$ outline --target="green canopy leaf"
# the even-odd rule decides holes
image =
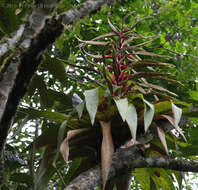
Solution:
[[[123,98],[125,99],[117,99],[119,100],[114,99],[115,102],[119,112],[124,122],[126,120],[128,109],[128,102],[127,98]]]
[[[79,118],[79,120],[82,116],[84,108],[84,102],[82,102],[75,107],[75,108],[78,114]]]
[[[154,105],[150,103],[144,99],[143,100],[145,104],[144,107],[144,124],[145,132],[147,131],[152,122],[154,115]]]
[[[137,113],[134,105],[129,103],[127,113],[126,120],[128,125],[131,132],[131,134],[134,140],[136,140],[137,123]]]
[[[194,91],[192,90],[190,91],[189,92],[189,93],[192,99],[198,101],[198,91]]]
[[[94,124],[95,117],[97,112],[98,104],[98,88],[94,88],[96,89],[86,90],[84,93],[86,105],[87,110],[89,114],[92,125]]]
[[[149,169],[145,168],[136,168],[134,174],[135,177],[143,190],[150,190],[150,174]]]

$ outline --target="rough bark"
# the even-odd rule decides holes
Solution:
[[[60,36],[64,28],[62,22],[65,24],[70,24],[75,21],[84,16],[89,14],[98,9],[108,1],[102,0],[89,0],[83,3],[77,7],[70,10],[64,13],[57,17],[48,18],[48,14],[52,11],[56,4],[57,0],[46,1],[44,0],[42,1],[36,1],[36,8],[32,12],[27,23],[21,26],[12,39],[9,39],[8,42],[0,45],[0,60],[3,62],[8,55],[10,56],[2,73],[1,69],[0,90],[0,184],[2,181],[3,157],[3,151],[6,141],[7,136],[10,128],[20,100],[24,95],[27,89],[27,85],[36,71],[41,60],[41,56],[43,51],[56,40],[56,38]],[[13,47],[17,48],[15,52],[9,51]],[[39,4],[43,3],[42,8]]]
[[[74,21],[78,20],[83,17],[95,11],[99,10],[102,6],[103,5],[109,1],[107,0],[96,0],[98,1],[91,0],[87,0],[86,2],[79,6],[77,7],[79,8],[69,10],[69,11],[62,13],[59,17],[62,21],[62,23],[66,25],[69,24],[73,23]]]
[[[124,149],[122,148],[117,150],[115,154],[114,155],[112,163],[109,174],[108,179],[109,180],[124,174],[128,172],[130,172],[135,168],[161,168],[174,170],[181,171],[198,172],[198,162],[192,161],[180,160],[171,158],[155,157],[144,157],[141,150],[141,146],[140,145],[136,145],[129,148]],[[98,186],[102,184],[101,170],[99,165],[87,171],[78,176],[78,177],[71,182],[69,186],[64,189],[65,190],[91,190]]]
[[[152,130],[148,130],[146,134],[140,137],[136,140],[142,144],[137,145],[127,148],[121,148],[117,150],[114,154],[113,158],[112,163],[108,177],[108,183],[107,188],[111,189],[115,181],[116,183],[116,178],[120,179],[120,176],[125,176],[131,174],[134,168],[148,168],[155,167],[160,168],[171,169],[181,171],[191,171],[198,172],[198,162],[193,162],[179,161],[172,158],[166,159],[168,158],[154,157],[144,157],[142,150],[145,144],[149,143],[153,139],[158,136],[155,129],[150,129]],[[64,190],[91,190],[98,186],[102,184],[101,169],[99,165],[86,171],[81,174],[72,181]],[[166,132],[168,132],[174,128],[170,123],[165,120],[157,121],[158,126],[159,126]],[[180,125],[184,125],[190,121],[182,118]],[[130,180],[124,180],[125,183]],[[122,147],[127,147],[126,145]]]
[[[52,11],[55,6],[56,0],[50,1],[55,5],[50,7],[45,1],[40,1],[40,2],[44,8],[37,7],[38,3],[36,1],[35,7],[32,12],[26,25],[21,27],[13,38],[8,40],[7,47],[4,43],[0,48],[0,53],[2,61],[5,64],[1,66],[6,68],[1,69],[0,92],[0,183],[2,182],[3,158],[3,151],[6,141],[7,136],[13,120],[20,100],[24,95],[26,91],[27,86],[31,78],[35,72],[40,62],[41,58],[42,51],[46,49],[50,43],[54,42],[56,38],[60,33],[63,27],[60,24],[56,25],[60,32],[49,30],[54,26],[54,22],[49,22],[43,30],[43,28],[47,15]],[[14,47],[16,48],[15,52],[9,49]],[[49,37],[49,44],[47,37]]]

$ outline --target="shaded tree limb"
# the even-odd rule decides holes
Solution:
[[[100,0],[96,1],[92,0],[88,0],[77,7],[70,10],[64,13],[57,18],[53,17],[50,19],[46,16],[52,11],[55,6],[57,1],[53,0],[52,2],[52,6],[42,6],[45,7],[49,7],[49,9],[41,8],[35,8],[29,18],[28,23],[23,27],[22,25],[18,32],[11,40],[15,41],[14,42],[0,45],[0,59],[8,54],[13,53],[13,54],[8,61],[8,65],[6,66],[5,70],[2,74],[0,82],[0,150],[0,185],[2,181],[3,159],[3,151],[6,141],[7,136],[16,112],[20,99],[23,97],[27,90],[27,87],[32,77],[36,71],[39,65],[41,60],[41,56],[44,50],[50,45],[60,36],[64,29],[62,21],[66,24],[70,24],[79,19],[89,14],[98,9],[108,1],[104,0]],[[10,49],[13,45],[16,49],[16,50],[12,52]]]
[[[145,157],[142,152],[141,149],[141,145],[134,145],[134,146],[127,148],[122,149],[122,148],[119,149],[115,152],[109,174],[108,179],[109,180],[126,173],[131,171],[135,168],[160,168],[189,172],[198,172],[198,162],[192,161],[181,160],[172,158],[156,157]],[[102,184],[101,172],[100,165],[99,165],[94,168],[89,169],[88,171],[84,172],[81,174],[71,182],[69,186],[64,189],[65,190],[91,190],[98,186]]]
[[[153,139],[159,135],[155,131],[154,127],[153,129],[147,131],[147,133],[140,137],[138,137],[138,142],[142,143],[141,144],[129,147],[130,148],[121,148],[117,150],[114,154],[111,167],[108,178],[108,183],[110,180],[110,184],[107,185],[111,185],[112,181],[116,180],[116,176],[117,177],[123,176],[129,174],[133,171],[134,168],[149,167],[155,167],[155,162],[151,161],[154,160],[159,159],[159,157],[155,157],[151,158],[144,157],[143,153],[141,149],[145,144],[149,143]],[[82,173],[72,181],[71,182],[68,187],[65,188],[65,190],[91,190],[95,187],[102,184],[101,170],[100,165],[97,165],[97,166],[86,171]],[[157,122],[157,123],[166,133],[170,131],[174,128],[170,123],[165,120],[162,120]],[[180,122],[180,125],[184,125],[188,123],[190,121],[186,120],[188,119],[182,118]],[[165,168],[167,167],[163,166],[164,163],[162,161],[162,166]],[[148,162],[150,165],[147,164],[147,160]],[[173,159],[172,159],[174,161],[178,161]],[[197,169],[198,167],[198,162],[197,164]],[[158,167],[160,167],[159,164]],[[126,145],[128,144],[127,142]],[[167,160],[166,158],[165,161]]]

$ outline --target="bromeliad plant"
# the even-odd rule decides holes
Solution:
[[[95,118],[99,121],[102,131],[103,138],[101,148],[101,157],[103,184],[103,190],[106,183],[114,149],[114,142],[111,134],[115,127],[111,125],[119,113],[123,121],[118,124],[122,126],[122,122],[127,123],[130,130],[132,139],[130,144],[139,143],[137,138],[141,135],[136,133],[143,123],[144,128],[140,130],[144,133],[148,132],[149,127],[156,128],[158,134],[164,148],[166,154],[168,154],[168,150],[165,137],[165,132],[156,123],[157,120],[162,119],[168,120],[183,137],[185,139],[182,131],[178,124],[181,118],[182,110],[174,104],[175,100],[176,94],[158,85],[153,84],[147,81],[146,79],[163,80],[177,84],[180,83],[170,78],[171,74],[167,73],[156,72],[154,68],[165,67],[172,67],[173,65],[161,62],[153,59],[155,57],[160,58],[167,58],[167,56],[160,55],[150,52],[144,50],[143,47],[154,40],[151,40],[137,44],[134,42],[151,38],[136,34],[131,30],[138,24],[136,23],[129,29],[124,29],[124,26],[120,32],[108,19],[108,23],[112,31],[112,32],[99,36],[89,41],[83,41],[79,39],[81,48],[83,55],[91,65],[97,68],[101,74],[101,79],[98,87],[84,91],[86,107],[89,114],[92,125],[94,124]],[[86,48],[89,48],[93,46],[101,46],[100,54],[95,55],[89,52]],[[75,108],[81,116],[82,114],[84,103],[81,103]],[[151,57],[152,59],[145,59],[145,57]],[[155,97],[157,100],[153,101]],[[105,39],[102,41],[98,40]]]
[[[132,31],[138,22],[129,29],[124,28],[120,31],[108,20],[112,32],[101,35],[89,41],[83,41],[79,39],[82,55],[86,60],[88,65],[84,66],[77,65],[79,69],[83,69],[90,72],[94,71],[98,75],[84,76],[74,76],[76,77],[89,79],[92,77],[91,83],[88,81],[89,89],[84,91],[85,100],[75,99],[73,110],[69,109],[65,114],[61,114],[57,117],[54,112],[49,115],[48,119],[59,118],[57,123],[63,122],[56,134],[53,132],[49,143],[45,143],[46,136],[42,135],[34,141],[35,150],[41,147],[46,146],[35,186],[41,189],[45,186],[46,181],[45,177],[46,169],[46,163],[51,163],[53,158],[53,167],[49,164],[49,168],[56,171],[64,186],[66,186],[72,178],[73,173],[78,169],[77,174],[85,170],[80,168],[82,163],[86,162],[87,169],[93,166],[93,159],[95,164],[97,159],[95,155],[92,151],[98,149],[101,144],[101,158],[103,185],[103,190],[105,187],[114,150],[124,144],[124,147],[132,146],[137,143],[144,144],[150,143],[151,147],[145,150],[148,156],[157,152],[159,156],[167,156],[168,152],[166,137],[168,134],[168,140],[173,142],[175,137],[171,136],[157,123],[162,120],[168,120],[176,131],[185,138],[181,129],[178,125],[181,117],[182,111],[177,105],[185,106],[182,102],[176,101],[176,94],[155,83],[150,83],[156,80],[162,80],[174,83],[178,85],[180,83],[170,78],[171,74],[159,72],[160,68],[173,67],[173,65],[161,62],[160,59],[168,57],[150,52],[144,50],[146,46],[154,41],[157,37],[153,39],[149,36],[145,37]],[[68,158],[73,159],[77,158],[69,169],[66,181],[61,176],[57,164],[59,161],[59,153],[61,153],[64,159],[68,164]],[[146,138],[142,141],[142,136],[146,137],[149,132],[156,132],[158,138],[157,141],[152,138]],[[64,64],[69,62],[59,59]],[[69,156],[69,147],[72,149]],[[69,63],[74,68],[76,65]],[[44,113],[43,118],[49,113]],[[85,106],[87,111],[83,111]],[[156,175],[151,172],[150,175]],[[87,160],[84,161],[85,156]]]
[[[161,62],[160,59],[168,57],[150,52],[144,50],[147,45],[157,38],[145,37],[132,31],[138,23],[136,23],[129,29],[124,28],[120,31],[108,20],[112,32],[101,35],[89,41],[83,41],[79,39],[83,57],[87,62],[86,66],[78,65],[59,59],[53,59],[52,63],[48,64],[53,72],[57,62],[65,63],[73,68],[77,66],[78,70],[84,69],[85,71],[97,73],[97,75],[83,76],[77,75],[75,79],[82,78],[88,79],[92,78],[91,82],[89,81],[84,92],[85,100],[83,101],[74,95],[73,108],[66,103],[64,99],[71,99],[70,94],[60,102],[70,108],[63,113],[47,112],[40,112],[37,110],[31,110],[28,114],[33,114],[33,118],[38,115],[47,119],[56,121],[57,125],[53,127],[49,127],[49,131],[36,138],[33,146],[35,150],[45,146],[46,148],[43,155],[43,159],[40,165],[36,182],[35,187],[42,190],[46,185],[47,180],[45,174],[52,173],[56,171],[64,187],[66,187],[74,175],[78,175],[83,171],[92,167],[98,163],[97,151],[100,149],[102,170],[103,188],[104,190],[112,160],[114,150],[122,145],[126,147],[139,143],[143,145],[150,143],[150,148],[146,149],[145,154],[150,155],[167,156],[168,152],[167,139],[170,145],[170,141],[174,142],[175,138],[168,133],[159,125],[159,121],[168,120],[175,129],[185,138],[181,129],[178,125],[181,117],[182,111],[177,105],[185,106],[183,103],[176,100],[176,94],[155,83],[150,83],[156,80],[162,80],[178,84],[178,82],[172,79],[170,74],[159,72],[160,68],[173,67],[173,65]],[[69,164],[67,175],[63,178],[59,169],[59,153],[61,153],[64,161],[68,163],[68,159],[75,160]],[[148,169],[151,181],[155,173]],[[166,178],[171,174],[164,171],[162,173]],[[149,138],[151,133],[157,138]],[[138,179],[138,170],[134,174]],[[26,113],[27,110],[20,110]],[[70,155],[68,149],[71,148]],[[47,121],[44,126],[49,124]],[[87,111],[84,110],[85,105]],[[59,128],[60,122],[62,124]],[[46,56],[46,59],[50,58]]]

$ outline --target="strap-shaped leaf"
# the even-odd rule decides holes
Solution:
[[[85,45],[83,44],[94,45],[100,45],[104,46],[108,44],[108,42],[98,41],[84,41],[78,38],[77,38],[79,42],[82,42],[81,46]]]
[[[182,109],[178,107],[172,102],[171,101],[173,115],[174,121],[174,125],[177,131],[181,134],[185,141],[187,141],[184,135],[182,130],[179,126],[179,123],[181,119],[182,113]]]
[[[175,122],[174,118],[170,117],[172,116],[166,115],[160,115],[163,117],[168,120],[171,124],[171,125],[175,127],[175,128],[183,138],[186,142],[187,141],[184,135],[182,129],[178,126],[180,125],[176,125]]]
[[[69,140],[74,137],[86,131],[90,130],[90,128],[81,128],[83,129],[78,129],[69,131],[67,132],[67,136],[63,141],[61,144],[60,149],[60,151],[62,155],[65,162],[69,161],[68,160],[69,154]]]
[[[151,52],[141,51],[136,51],[138,52],[133,51],[132,53],[135,55],[142,55],[151,56],[158,57],[169,58],[171,57],[167,56],[156,54]]]
[[[79,118],[79,120],[82,116],[84,108],[84,102],[82,102],[75,107],[75,108],[78,114]]]
[[[99,39],[113,36],[117,36],[115,32],[109,32],[111,33],[107,33],[96,37],[91,40],[92,41],[99,40]]]
[[[161,130],[161,128],[157,126],[157,130],[159,138],[165,150],[167,155],[168,155],[168,149],[165,136],[165,132],[164,132],[162,128]]]
[[[135,141],[136,139],[137,123],[137,113],[134,105],[129,103],[127,112],[126,121],[128,125],[132,136]]]
[[[174,67],[174,65],[166,63],[158,62],[160,61],[150,60],[139,60],[136,62],[134,62],[129,65],[129,66],[133,68],[134,67],[138,67],[151,66],[166,67]]]
[[[178,107],[172,102],[171,101],[173,115],[174,119],[175,126],[176,125],[178,125],[180,121],[182,114],[182,109]]]
[[[98,88],[94,88],[96,89],[86,90],[84,93],[86,105],[87,110],[89,114],[92,125],[94,124],[95,118],[97,112],[98,104]]]
[[[119,100],[114,99],[115,102],[119,112],[124,122],[126,120],[128,108],[128,102],[127,98],[123,98],[125,99],[117,99]]]
[[[160,91],[168,93],[174,96],[176,96],[178,95],[160,86],[149,83],[140,83],[139,85],[143,86],[144,87],[152,88]]]
[[[51,178],[55,172],[55,169],[52,167],[51,162],[52,158],[53,160],[55,150],[53,150],[55,149],[54,148],[50,147],[50,146],[46,148],[43,154],[41,164],[40,162],[40,166],[36,181],[35,185],[37,190],[43,190],[47,185]]]
[[[152,122],[154,115],[154,105],[150,103],[144,99],[143,100],[145,104],[144,105],[144,124],[145,132],[147,131],[149,127]],[[148,108],[149,106],[149,110]]]
[[[111,124],[110,120],[109,122],[100,121],[100,123],[102,130],[103,140],[102,138],[101,153],[101,159],[102,171],[103,189],[104,190],[106,184],[109,171],[112,161],[114,150],[114,145],[113,140],[111,134]]]
[[[65,129],[68,122],[68,119],[62,123],[59,129],[58,133],[57,146],[57,150],[56,155],[53,161],[53,165],[56,169],[56,162],[58,158],[60,151],[60,147],[65,134]]]
[[[114,32],[118,34],[119,32],[117,28],[111,23],[109,19],[108,18],[108,23],[111,28]]]

